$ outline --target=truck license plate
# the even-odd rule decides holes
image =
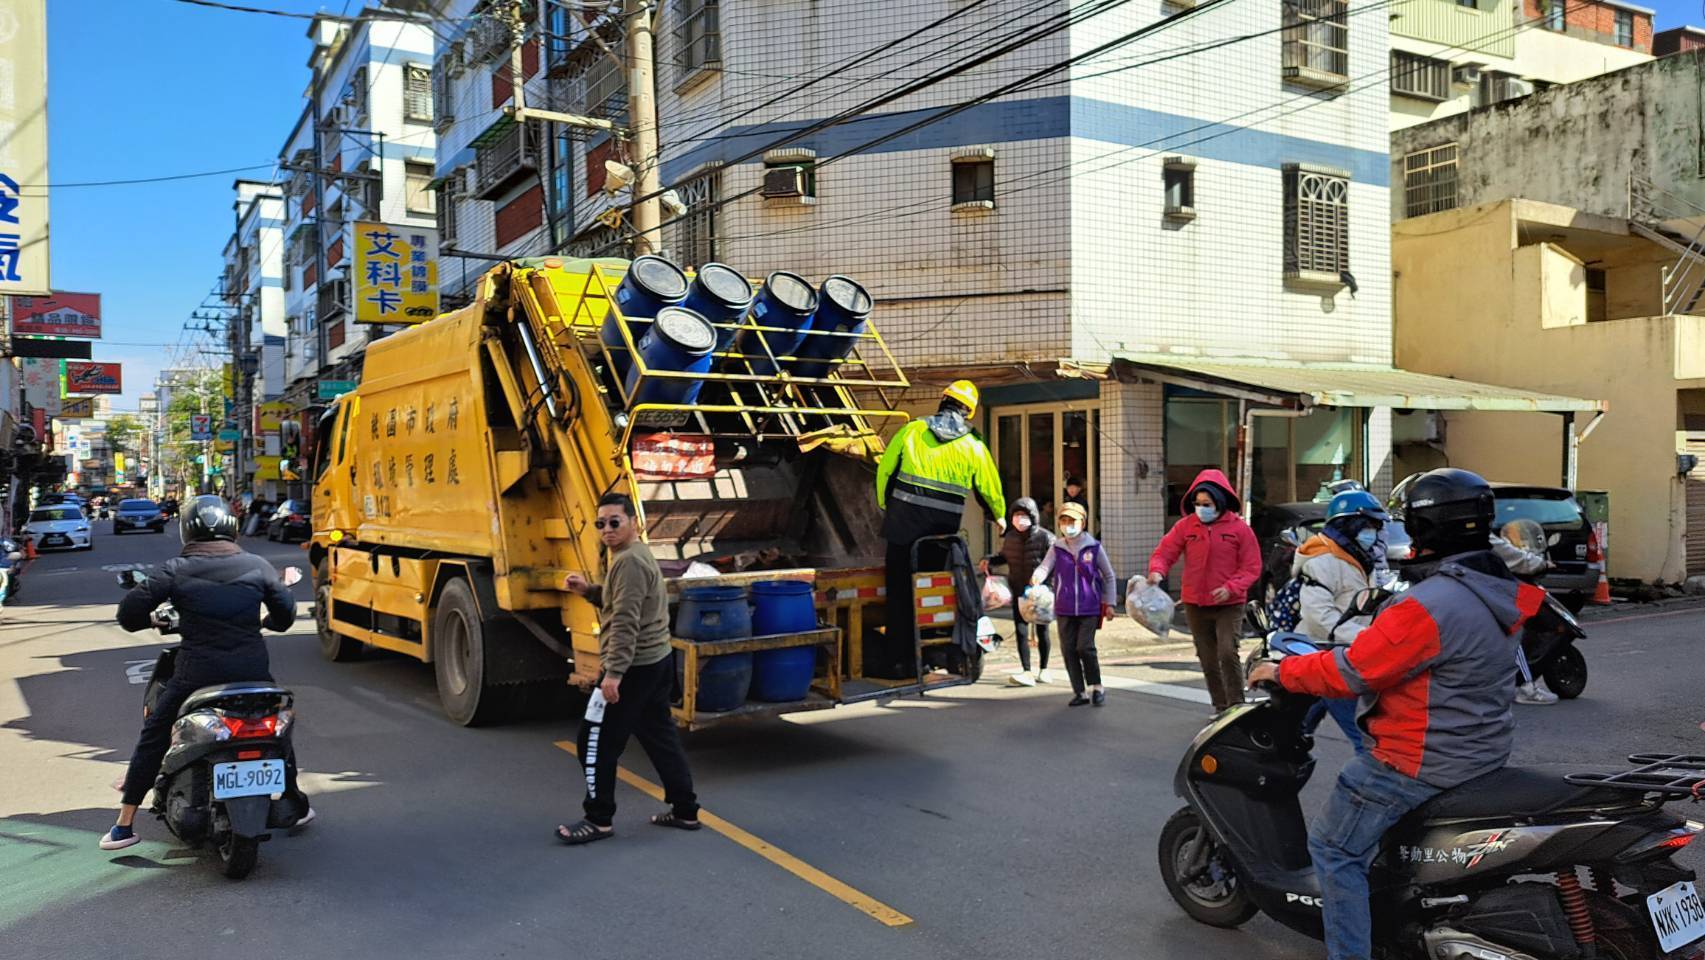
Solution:
[[[1705,906],[1691,881],[1681,881],[1647,898],[1648,909],[1662,952],[1668,953],[1705,937]]]
[[[213,797],[217,800],[282,793],[285,785],[285,761],[281,759],[260,760],[213,764]]]

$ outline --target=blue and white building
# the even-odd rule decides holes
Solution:
[[[257,456],[277,456],[261,438],[248,436],[254,405],[281,397],[286,387],[284,357],[286,327],[284,279],[284,198],[279,183],[241,178],[233,183],[235,228],[226,246],[222,292],[230,313],[226,332],[235,363],[235,408],[232,416],[244,433],[228,466],[238,481],[237,490],[252,490],[259,496],[275,499],[272,482],[252,483]]]

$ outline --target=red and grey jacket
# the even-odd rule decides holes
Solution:
[[[1410,588],[1398,601],[1385,607],[1350,646],[1282,660],[1278,680],[1288,690],[1335,698],[1359,697],[1358,723],[1373,741],[1372,755],[1401,773],[1439,788],[1449,788],[1504,766],[1510,756],[1514,726],[1512,707],[1516,687],[1518,634],[1522,624],[1544,604],[1544,590],[1511,577],[1501,561],[1488,552],[1461,555],[1442,562],[1435,573]]]

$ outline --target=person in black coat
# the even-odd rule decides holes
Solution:
[[[992,566],[1005,566],[1014,595],[1014,620],[1015,640],[1021,663],[1021,672],[1010,679],[1009,684],[1016,686],[1032,686],[1037,682],[1052,683],[1052,675],[1048,667],[1050,648],[1049,625],[1035,624],[1036,644],[1039,653],[1038,672],[1032,674],[1028,638],[1030,626],[1016,611],[1016,599],[1030,582],[1032,575],[1054,543],[1054,537],[1040,521],[1040,513],[1033,498],[1018,498],[1009,509],[1007,528],[999,551],[982,561],[981,570],[986,576]]]
[[[122,804],[115,826],[103,836],[99,846],[106,850],[122,849],[140,841],[133,829],[134,816],[158,776],[181,705],[194,691],[205,686],[244,681],[271,681],[269,659],[262,628],[283,632],[294,623],[296,601],[270,562],[242,550],[235,542],[238,521],[219,497],[206,494],[187,505],[180,524],[184,546],[181,553],[128,592],[118,605],[117,620],[130,633],[154,626],[154,610],[169,600],[179,614],[181,639],[171,678],[166,682],[152,710],[146,711],[140,736],[124,779]],[[291,827],[305,825],[315,815],[296,786],[294,758],[286,763],[286,792],[303,812]]]

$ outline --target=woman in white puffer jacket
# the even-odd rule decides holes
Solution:
[[[1388,514],[1372,495],[1360,490],[1338,494],[1330,502],[1325,528],[1300,546],[1293,561],[1292,577],[1300,579],[1298,631],[1322,646],[1350,644],[1371,621],[1371,615],[1345,616],[1360,592],[1371,586],[1381,531]],[[1356,700],[1321,700],[1305,719],[1305,730],[1312,732],[1325,714],[1331,713],[1356,751],[1363,750],[1363,738],[1355,719]]]

